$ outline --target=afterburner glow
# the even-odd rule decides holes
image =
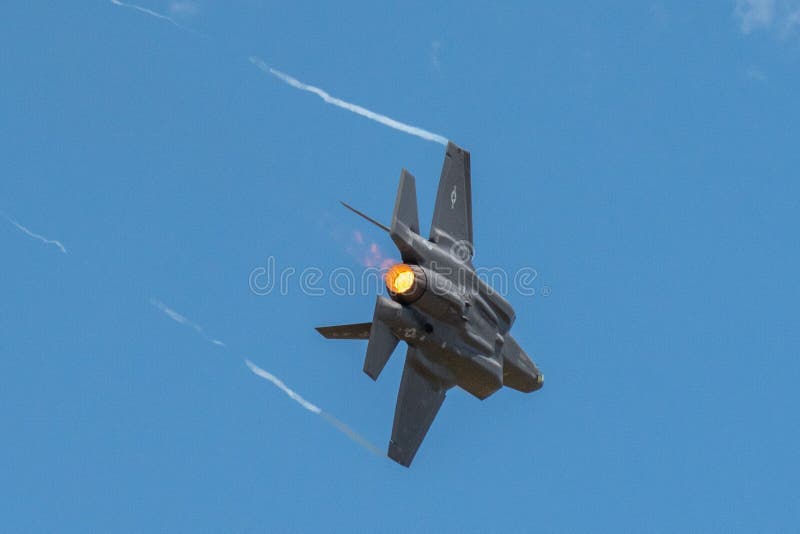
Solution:
[[[413,287],[415,279],[414,273],[410,266],[405,264],[397,264],[390,268],[386,275],[385,280],[388,289],[395,294],[404,294],[409,292]]]

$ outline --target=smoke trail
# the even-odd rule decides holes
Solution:
[[[262,71],[271,74],[294,88],[315,94],[327,103],[342,108],[400,131],[414,135],[426,140],[436,142],[443,145],[447,145],[448,140],[443,136],[429,132],[423,129],[403,123],[355,104],[350,103],[330,95],[322,89],[303,83],[289,75],[268,66],[264,61],[252,55],[249,60]]]
[[[0,213],[5,219],[19,230],[30,237],[38,240],[45,244],[50,244],[59,248],[63,254],[67,254],[67,251],[61,242],[57,240],[52,240],[33,232],[6,214],[1,212]]]
[[[225,347],[225,345],[222,341],[210,337],[206,334],[201,326],[191,321],[187,318],[174,310],[170,308],[160,301],[154,298],[150,298],[150,303],[169,317],[180,324],[188,326],[193,329],[202,337],[207,341],[218,346]]]
[[[178,28],[186,31],[195,32],[195,31],[180,24],[170,17],[144,7],[134,4],[126,3],[119,0],[110,0],[111,3],[118,6],[135,10],[168,22]]]

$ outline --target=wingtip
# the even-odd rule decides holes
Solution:
[[[366,365],[365,368],[363,370],[364,373],[370,378],[374,381],[377,381],[378,377],[378,375],[373,372],[372,372],[366,368]]]
[[[402,466],[409,469],[415,455],[409,455],[402,450],[395,442],[390,440],[387,457]]]
[[[446,154],[451,155],[463,154],[468,157],[469,151],[458,145],[452,141],[448,141],[446,150]]]

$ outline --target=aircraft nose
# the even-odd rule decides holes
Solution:
[[[539,373],[538,374],[538,369],[536,373],[532,379],[529,383],[531,388],[527,391],[536,391],[542,388],[544,383],[544,375]]]

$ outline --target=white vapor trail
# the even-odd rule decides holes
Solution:
[[[378,456],[384,456],[384,453],[377,447],[352,429],[347,425],[328,413],[323,411],[320,414],[325,420],[343,433],[354,442],[360,445],[370,452]]]
[[[218,346],[225,347],[225,344],[221,341],[217,339],[209,337],[204,331],[202,327],[169,307],[157,299],[151,298],[150,303],[169,317],[180,324],[188,326],[196,331],[203,338],[213,344]]]
[[[19,230],[30,237],[38,240],[45,244],[50,244],[58,247],[63,254],[67,254],[67,250],[61,242],[57,240],[52,240],[45,237],[30,230],[6,214],[0,212],[5,219]]]
[[[159,13],[155,11],[135,4],[123,2],[119,0],[110,0],[111,3],[117,6],[135,10],[168,22],[183,30],[190,31],[195,31],[180,24],[169,16]]]
[[[370,452],[379,456],[383,455],[381,451],[374,445],[347,425],[338,419],[307,400],[287,386],[285,383],[275,376],[261,368],[248,359],[244,360],[249,369],[256,375],[267,380],[283,391],[288,396],[307,410],[315,414],[320,416],[327,422],[347,436],[352,441],[362,446]]]
[[[397,130],[431,141],[444,145],[448,142],[447,138],[437,134],[429,132],[421,128],[406,124],[358,105],[350,103],[332,96],[322,89],[304,83],[287,74],[270,67],[258,57],[252,56],[248,60],[261,70],[276,77],[287,84],[297,89],[315,94],[327,103],[347,110]]]
[[[321,415],[322,411],[320,408],[306,400],[301,396],[287,386],[280,379],[268,372],[260,368],[248,359],[244,360],[249,369],[256,375],[269,381],[285,393],[304,408],[309,411],[315,414]]]
[[[245,358],[244,362],[253,374],[270,382],[305,409],[314,414],[319,416],[325,421],[341,432],[352,441],[366,449],[370,452],[379,456],[383,455],[378,448],[343,422],[304,398],[285,384],[281,379],[258,366],[250,360]],[[151,297],[150,303],[177,323],[190,327],[203,338],[213,344],[227,349],[226,345],[220,340],[211,338],[205,334],[204,329],[200,326],[158,300]]]
[[[446,146],[449,140],[443,136],[428,131],[396,120],[385,115],[374,112],[359,105],[348,102],[336,97],[317,87],[306,84],[285,73],[270,67],[262,60],[255,56],[250,56],[249,61],[264,72],[273,75],[285,83],[297,89],[315,94],[325,102],[362,116],[399,131],[419,137],[425,140],[432,141]],[[198,34],[202,34],[180,24],[171,17],[132,3],[127,3],[120,0],[108,0],[114,5],[135,10],[169,22],[178,28]]]

